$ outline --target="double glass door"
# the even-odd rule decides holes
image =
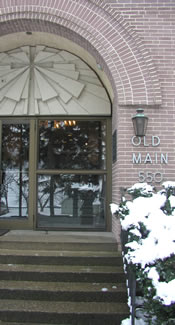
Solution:
[[[0,127],[0,221],[7,222],[13,229],[13,221],[18,229],[17,219],[24,229],[24,224],[34,228],[45,229],[106,229],[106,219],[109,196],[107,189],[108,183],[110,178],[108,174],[107,143],[107,132],[109,122],[105,119],[99,120],[95,119],[89,120],[38,119],[24,120],[8,120],[2,119]]]

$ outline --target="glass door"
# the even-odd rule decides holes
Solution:
[[[40,120],[38,123],[38,144],[37,179],[37,228],[66,228],[85,228],[104,229],[106,225],[106,121],[90,120]]]
[[[24,120],[16,122],[15,120],[5,120],[0,122],[0,219],[10,219],[19,218],[21,219],[28,218],[28,209],[29,187],[29,122]]]
[[[111,169],[107,158],[107,150],[110,146],[110,142],[106,135],[110,124],[107,119],[93,119],[89,120],[80,118],[76,120],[36,119],[9,119],[3,118],[0,122],[0,226],[5,229],[53,229],[57,230],[62,229],[84,229],[105,230],[107,222],[107,211],[111,197],[110,187],[111,185]],[[110,225],[107,225],[107,229],[110,229]]]

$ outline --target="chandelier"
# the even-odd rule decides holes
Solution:
[[[75,126],[76,125],[76,121],[74,120],[68,120],[60,121],[54,120],[54,128],[58,128],[57,129],[61,127],[68,126]]]

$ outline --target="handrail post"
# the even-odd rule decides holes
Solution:
[[[132,268],[132,264],[127,264],[126,262],[126,267],[128,282],[128,289],[129,295],[131,299],[131,325],[135,325],[135,309],[136,287],[136,283],[135,274]],[[124,255],[126,252],[125,244],[127,243],[128,236],[128,232],[121,230],[121,236],[122,248]]]

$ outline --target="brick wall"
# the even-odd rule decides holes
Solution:
[[[135,111],[134,107],[128,107],[119,106],[117,110],[118,120],[118,161],[113,167],[113,202],[119,202],[121,194],[120,187],[126,187],[130,186],[139,180],[138,174],[141,171],[148,175],[148,181],[154,174],[157,181],[161,179],[159,172],[163,174],[163,181],[171,180],[175,182],[175,88],[175,59],[174,55],[175,43],[175,4],[174,0],[170,1],[165,1],[161,0],[129,1],[108,1],[110,7],[120,13],[133,29],[141,38],[145,46],[149,52],[156,68],[161,88],[162,104],[158,106],[149,106],[145,107],[145,112],[149,118],[149,121],[145,143],[138,147],[134,147],[131,143],[131,139],[133,132],[130,118],[134,115]],[[147,155],[149,152],[152,163],[132,164],[132,154],[136,152],[137,158],[139,153],[144,157],[150,158]],[[160,145],[156,147],[152,147],[152,136],[159,136],[160,140]],[[113,222],[113,228],[117,234],[120,230],[118,222],[114,217]],[[161,163],[161,154],[167,155],[168,163]],[[156,188],[160,187],[160,182],[151,182]]]
[[[110,80],[115,93],[117,87],[118,102],[121,104],[159,104],[161,100],[159,85],[155,69],[147,50],[143,45],[142,41],[134,31],[117,11],[110,8],[109,4],[104,1],[90,1],[84,0],[78,1],[68,0],[64,1],[60,0],[55,1],[51,0],[42,0],[38,1],[36,6],[36,1],[7,0],[0,2],[0,8],[1,12],[0,19],[1,26],[0,35],[16,31],[24,31],[28,29],[34,30],[54,32],[56,34],[60,34],[60,25],[66,29],[61,29],[62,35],[68,37],[87,49],[90,53],[94,54],[94,48],[96,51],[95,55],[99,55],[98,60],[104,68]]]
[[[174,56],[175,40],[175,0],[108,0],[104,1],[98,0],[76,0],[42,0],[38,1],[26,0],[0,0],[0,35],[21,31],[32,30],[45,31],[67,37],[83,47],[95,57],[104,69],[111,83],[115,97],[113,105],[113,130],[117,129],[118,138],[117,147],[117,161],[113,166],[113,202],[119,202],[121,188],[130,186],[139,180],[139,171],[142,178],[147,172],[148,179],[156,177],[156,181],[151,183],[159,188],[161,175],[163,175],[163,180],[175,180],[175,77],[175,60]],[[149,121],[146,139],[138,146],[131,144],[133,133],[131,118],[136,113],[136,108],[142,106],[145,110],[145,114],[149,117]],[[157,147],[152,145],[152,136],[160,138],[160,143]],[[114,217],[112,226],[116,233],[119,227]],[[168,159],[167,163],[163,162],[162,153]],[[133,157],[137,158],[138,163],[133,163]],[[143,158],[140,164],[139,155]]]
[[[171,180],[175,182],[175,77],[175,59],[174,55],[175,43],[175,1],[164,1],[160,0],[156,1],[128,1],[124,1],[108,1],[112,9],[119,11],[124,19],[125,19],[141,38],[145,46],[149,52],[156,68],[161,88],[162,104],[157,106],[155,105],[145,106],[145,112],[149,119],[146,139],[144,143],[137,147],[133,147],[131,143],[131,138],[133,133],[131,119],[135,112],[135,108],[130,106],[120,106],[117,108],[118,122],[118,160],[113,169],[113,202],[119,202],[120,198],[120,187],[126,187],[130,186],[139,180],[138,174],[141,170],[145,173],[155,173],[156,180],[160,180],[160,171],[163,176],[163,181]],[[143,159],[143,163],[133,164],[132,159],[133,152],[138,156],[141,152]],[[158,136],[160,139],[160,145],[156,147],[152,147],[152,136]],[[161,154],[164,154],[168,160],[167,164],[161,162]],[[150,183],[159,189],[160,183],[154,181]],[[152,174],[148,174],[148,180],[151,180]],[[144,157],[151,158],[146,160],[147,163],[144,163]],[[114,227],[116,227],[116,223],[114,218]],[[146,156],[148,152],[151,156]]]

